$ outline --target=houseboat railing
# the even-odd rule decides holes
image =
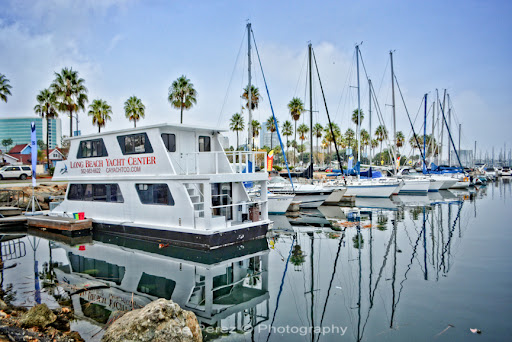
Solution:
[[[197,152],[179,153],[178,156],[171,154],[171,160],[178,167],[175,167],[176,173],[182,175],[205,174],[219,174],[242,173],[252,173],[259,169],[263,171],[266,160],[266,151],[260,151],[249,152],[245,151],[216,151],[214,152]]]

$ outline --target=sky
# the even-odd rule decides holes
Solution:
[[[95,99],[104,99],[112,106],[113,114],[104,131],[133,127],[125,117],[124,102],[132,95],[139,97],[146,106],[146,116],[137,126],[164,123],[179,123],[179,110],[173,109],[167,99],[172,81],[185,74],[197,91],[197,104],[184,114],[184,123],[228,129],[230,116],[241,111],[243,102],[240,96],[247,81],[247,46],[246,23],[251,22],[270,96],[266,95],[265,85],[254,48],[252,52],[252,80],[263,95],[259,108],[253,114],[254,119],[264,123],[271,114],[270,100],[279,123],[291,119],[287,105],[293,96],[300,97],[309,108],[309,98],[306,94],[307,46],[310,41],[316,57],[330,116],[344,130],[356,127],[350,120],[351,112],[358,107],[355,48],[359,43],[364,69],[360,60],[360,102],[364,114],[368,111],[368,77],[372,79],[385,126],[392,133],[391,80],[389,51],[393,51],[394,71],[404,98],[405,107],[396,86],[395,91],[397,129],[409,138],[412,131],[406,113],[407,108],[417,132],[423,134],[422,97],[428,95],[427,135],[431,133],[433,104],[439,91],[441,99],[446,88],[451,100],[453,138],[458,145],[458,125],[462,126],[461,149],[473,149],[476,140],[478,151],[490,151],[494,145],[497,154],[507,142],[507,150],[512,147],[510,132],[512,125],[510,86],[512,51],[512,2],[508,1],[339,1],[183,1],[85,0],[81,1],[49,0],[18,1],[0,0],[2,7],[0,15],[0,72],[10,80],[12,94],[6,103],[0,101],[0,117],[32,116],[37,94],[52,83],[56,73],[67,67],[78,71],[88,89],[89,104]],[[327,118],[317,78],[313,82],[314,121],[326,125]],[[83,134],[98,132],[85,112],[79,112],[79,127]],[[62,112],[63,134],[69,134],[69,118]],[[231,145],[236,145],[236,134],[227,132]],[[373,130],[380,123],[373,113]],[[367,130],[369,122],[367,115],[362,124]],[[299,123],[308,118],[306,113]]]

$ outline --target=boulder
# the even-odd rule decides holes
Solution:
[[[163,299],[159,299],[140,309],[134,310],[127,313],[111,324],[106,331],[102,339],[103,342],[126,341],[138,341],[143,342],[147,341],[162,342],[172,341],[181,342],[197,342],[202,341],[202,333],[196,317],[194,313],[180,308],[179,305],[170,300]]]
[[[40,327],[42,328],[56,321],[58,317],[48,308],[46,304],[40,304],[33,307],[27,312],[23,316],[20,321],[23,327]]]
[[[4,310],[8,309],[8,305],[2,300],[0,298],[0,310]]]

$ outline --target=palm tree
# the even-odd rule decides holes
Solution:
[[[55,79],[50,87],[51,91],[55,93],[57,100],[57,109],[62,112],[68,112],[70,119],[70,137],[73,136],[72,120],[74,111],[78,115],[78,110],[85,110],[85,104],[88,102],[87,89],[84,84],[86,80],[79,78],[77,70],[76,72],[71,68],[63,68],[60,74],[55,71]]]
[[[351,119],[356,125],[357,126],[361,124],[364,118],[364,114],[362,108],[360,111],[360,121],[358,121],[358,109],[355,109],[352,114],[352,118]]]
[[[236,132],[237,136],[237,151],[239,148],[239,132],[241,132],[245,129],[244,120],[242,115],[238,113],[235,113],[230,120],[230,130]]]
[[[297,131],[300,135],[299,138],[301,141],[301,150],[304,151],[304,140],[306,140],[306,136],[309,131],[309,126],[305,124],[301,124],[297,129]],[[301,160],[303,159],[301,156]]]
[[[181,75],[178,79],[174,81],[169,89],[168,100],[175,109],[180,109],[180,123],[183,124],[183,110],[189,110],[193,105],[197,103],[196,96],[197,96],[197,92],[194,88],[193,84],[187,79],[185,75]]]
[[[331,152],[331,145],[340,135],[341,137],[341,131],[338,125],[334,123],[329,124],[331,125],[327,125],[324,129],[325,133],[325,137],[326,141],[330,144],[328,145],[329,155]],[[334,138],[331,132],[331,127],[334,134]]]
[[[354,139],[355,135],[354,131],[351,129],[349,127],[345,133],[345,137],[348,143],[348,146],[350,149],[351,145],[351,141]]]
[[[253,85],[251,85],[251,110],[258,108],[259,103],[261,99],[260,92],[259,94],[259,89]],[[245,109],[249,107],[249,100],[248,96],[249,86],[246,86],[243,90],[242,98],[246,100],[247,101]]]
[[[302,111],[304,111],[304,107],[303,103],[299,98],[295,97],[289,102],[288,107],[293,120],[295,121],[295,135],[294,140],[296,140],[297,128],[297,122],[300,118]]]
[[[289,142],[289,138],[292,134],[293,136],[293,128],[291,122],[288,120],[287,120],[283,123],[282,130],[282,135],[285,136],[286,136],[286,151],[287,153],[290,145]]]
[[[106,121],[111,119],[110,114],[112,114],[111,106],[107,104],[107,102],[103,100],[99,99],[95,99],[89,107],[88,115],[92,117],[92,123],[98,125],[98,132],[101,132],[101,127],[106,125]]]
[[[10,91],[10,89],[13,87],[9,84],[9,80],[2,74],[0,74],[0,99],[4,101],[5,102],[7,102],[7,95],[12,95]]]
[[[253,140],[253,145],[252,147],[254,151],[254,138],[258,136],[261,128],[261,124],[256,120],[252,120],[251,124],[251,128]]]
[[[372,153],[373,155],[373,150],[379,146],[379,140],[375,139],[372,139],[371,144]]]
[[[129,120],[134,122],[134,128],[136,128],[136,122],[141,119],[145,117],[145,107],[141,100],[135,96],[132,96],[126,100],[124,104],[125,115]]]
[[[317,123],[313,126],[313,133],[316,138],[317,144],[317,153],[321,152],[320,151],[318,140],[322,137],[324,128],[323,127],[321,124]],[[319,159],[317,155],[317,161],[319,164]]]
[[[272,115],[267,119],[266,124],[267,129],[271,132],[271,141],[270,148],[272,151],[273,147],[273,133],[277,130],[275,122],[279,123],[277,119],[274,121],[274,116]]]
[[[411,145],[412,151],[412,155],[414,155],[414,150],[417,148],[419,148],[416,142],[415,137],[416,136],[412,136],[409,140],[409,144]]]
[[[365,149],[365,153],[367,153],[367,148],[370,143],[370,137],[368,131],[364,130],[366,129],[361,129],[360,133],[361,137],[361,143],[364,145]]]
[[[48,89],[44,89],[37,95],[36,99],[38,103],[34,108],[34,110],[37,114],[46,119],[47,128],[46,129],[46,146],[47,166],[47,170],[51,169],[50,168],[49,151],[49,135],[50,127],[49,123],[50,119],[58,116],[56,107],[57,105],[55,93],[52,92]]]
[[[388,134],[386,129],[383,125],[379,125],[376,130],[375,133],[376,136],[378,141],[380,142],[380,153],[382,153],[382,142],[386,139],[387,139]],[[382,156],[381,157],[382,159]]]
[[[397,152],[399,155],[399,148],[403,146],[405,139],[405,137],[402,131],[398,131],[396,134],[396,143],[395,141],[397,148]]]

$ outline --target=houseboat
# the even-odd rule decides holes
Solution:
[[[259,238],[265,236],[269,225],[267,199],[267,183],[268,175],[265,169],[256,172],[256,165],[266,159],[266,152],[224,151],[221,144],[222,130],[183,125],[161,124],[70,138],[69,159],[56,163],[53,181],[67,181],[68,185],[64,201],[52,210],[51,215],[72,217],[76,213],[83,212],[85,217],[93,219],[93,229],[154,240],[167,240],[176,245],[205,249],[210,249]],[[246,184],[260,185],[262,195],[256,200],[250,199],[245,188]]]

